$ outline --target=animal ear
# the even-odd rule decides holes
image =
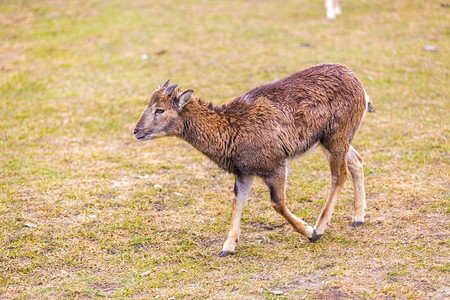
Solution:
[[[190,89],[185,91],[176,97],[176,105],[180,111],[184,106],[185,106],[190,99],[194,91]]]
[[[158,88],[167,88],[170,81],[170,79],[169,79],[162,85],[158,85]]]

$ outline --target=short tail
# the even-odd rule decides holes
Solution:
[[[371,113],[374,112],[372,105],[371,99],[370,98],[365,89],[364,89],[366,104],[366,108],[367,112]]]

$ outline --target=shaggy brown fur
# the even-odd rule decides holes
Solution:
[[[239,198],[238,178],[250,185],[252,176],[260,176],[269,187],[274,208],[292,224],[295,229],[314,241],[320,237],[331,215],[336,198],[345,180],[347,172],[347,156],[353,153],[351,161],[356,166],[354,172],[360,174],[362,169],[362,160],[350,145],[365,113],[371,107],[362,85],[353,72],[345,66],[334,64],[323,64],[300,71],[278,81],[260,86],[242,95],[219,107],[207,104],[192,96],[192,90],[182,92],[176,85],[167,87],[167,83],[152,94],[147,107],[136,127],[135,133],[136,139],[145,140],[163,136],[176,136],[185,140],[207,156],[221,168],[236,175],[235,197]],[[329,160],[332,174],[332,192],[314,230],[305,223],[290,213],[284,205],[284,188],[286,173],[286,160],[304,153],[316,144],[320,144]],[[226,254],[234,252],[234,244],[229,247],[222,252]],[[237,227],[232,225],[229,236]],[[361,179],[356,185],[361,189]],[[355,222],[362,223],[361,216]],[[249,191],[249,187],[245,186],[242,190]],[[355,213],[357,201],[362,201],[355,198]],[[361,160],[359,164],[354,160]]]

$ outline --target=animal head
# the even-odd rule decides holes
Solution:
[[[154,139],[166,136],[175,136],[181,133],[182,127],[182,120],[180,117],[180,113],[183,108],[190,99],[193,93],[193,90],[187,90],[182,92],[177,88],[178,84],[169,85],[169,79],[163,85],[159,85],[158,87],[151,95],[147,105],[142,114],[134,130],[134,135],[137,140],[142,141]]]

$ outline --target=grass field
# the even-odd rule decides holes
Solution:
[[[0,1],[0,299],[88,298],[233,299],[444,299],[450,297],[449,204],[449,124],[450,8],[438,1],[408,0],[344,0],[343,15],[334,22],[327,22],[322,0],[167,1],[56,1]],[[168,78],[207,101],[219,104],[252,88],[321,62],[338,62],[348,65],[361,78],[377,112],[366,116],[353,144],[364,158],[368,209],[365,226],[352,228],[352,181],[347,181],[336,208],[330,228],[319,242],[313,244],[297,233],[271,208],[268,190],[261,180],[256,180],[242,218],[242,236],[235,255],[218,258],[231,218],[231,203],[234,180],[188,144],[174,138],[138,143],[131,134],[151,92]],[[313,225],[329,192],[329,169],[323,154],[319,151],[290,164],[287,192],[289,209]],[[437,51],[424,51],[426,44],[435,46]],[[282,296],[273,295],[272,290],[282,290]]]

